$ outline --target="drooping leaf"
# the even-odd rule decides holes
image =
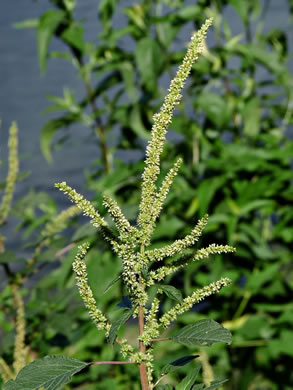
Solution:
[[[231,333],[221,325],[215,321],[211,320],[200,320],[193,324],[188,325],[183,328],[176,333],[171,339],[181,344],[189,346],[197,345],[204,346],[209,346],[216,342],[223,342],[229,344],[233,341],[232,340]]]
[[[132,315],[134,311],[134,309],[128,309],[130,310],[125,310],[117,320],[113,322],[109,333],[109,341],[112,345],[114,343],[117,333],[120,327],[129,320]]]
[[[63,19],[64,15],[65,15],[63,11],[59,10],[52,10],[52,9],[45,12],[41,17],[38,24],[37,29],[38,51],[40,66],[42,72],[44,73],[46,69],[46,62],[48,53],[48,49],[50,41],[59,24],[60,24]]]
[[[200,356],[198,355],[188,355],[175,360],[170,363],[166,364],[163,368],[161,372],[161,376],[176,370],[180,367],[181,367],[187,364],[196,358]]]
[[[194,384],[195,382],[201,367],[202,366],[198,366],[184,378],[183,381],[176,386],[176,390],[190,390]]]
[[[9,380],[4,386],[3,390],[38,390],[43,387],[44,390],[56,390],[60,389],[60,386],[69,383],[71,380],[73,375],[80,371],[90,364],[81,361],[63,356],[47,356],[31,363],[20,370],[15,380]]]
[[[182,293],[179,290],[172,286],[168,285],[157,285],[157,287],[163,291],[167,296],[167,297],[180,303],[183,301]]]

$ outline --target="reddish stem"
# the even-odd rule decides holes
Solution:
[[[144,360],[139,366],[140,378],[141,382],[142,390],[150,390],[147,374],[146,362]],[[142,306],[140,306],[139,309],[138,317],[139,321],[139,335],[142,335],[144,330],[144,310]],[[146,349],[144,343],[141,341],[139,341],[139,350],[141,353],[145,353]]]

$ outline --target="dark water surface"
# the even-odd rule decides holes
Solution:
[[[0,0],[0,114],[2,121],[2,126],[0,130],[0,160],[5,161],[7,157],[7,145],[8,129],[13,119],[18,122],[19,128],[21,163],[21,171],[27,170],[31,171],[30,177],[17,186],[16,199],[28,192],[32,186],[36,191],[42,190],[47,192],[57,200],[61,207],[68,203],[64,196],[54,189],[54,183],[66,179],[74,188],[81,189],[84,182],[83,174],[84,170],[98,155],[98,147],[92,142],[85,142],[86,138],[90,135],[90,131],[80,125],[72,127],[70,131],[72,137],[70,142],[63,148],[54,152],[54,164],[48,165],[41,154],[39,144],[39,136],[41,127],[51,116],[41,114],[48,105],[47,94],[62,96],[64,86],[70,87],[74,92],[77,98],[83,96],[84,88],[76,74],[75,69],[68,62],[56,59],[49,61],[45,76],[40,75],[37,55],[35,31],[30,29],[18,30],[12,27],[13,23],[40,16],[49,6],[49,0]],[[290,31],[289,43],[292,47],[293,34],[292,27],[289,23],[289,13],[287,0],[272,0],[265,21],[265,29],[274,28],[279,28]],[[97,10],[99,2],[95,0],[78,0],[77,17],[86,21],[86,37],[90,39],[97,39],[98,27],[96,20]],[[227,10],[226,16],[230,22],[233,34],[240,34],[242,26],[238,17],[231,8]],[[51,49],[55,50],[62,49],[59,42],[52,40]],[[4,179],[6,175],[5,165],[0,171],[0,180]],[[15,245],[15,234],[11,243],[8,233],[7,247]],[[187,28],[185,41],[189,40],[191,29]],[[291,69],[293,64],[291,57],[290,63]],[[127,0],[128,4],[135,3]]]

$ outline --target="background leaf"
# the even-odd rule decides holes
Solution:
[[[35,361],[24,367],[18,374],[15,380],[9,380],[4,386],[4,390],[37,390],[44,386],[44,390],[56,390],[60,389],[60,386],[69,383],[71,380],[73,375],[80,371],[84,368],[88,366],[88,364],[81,361],[63,356],[48,356]]]
[[[188,325],[180,330],[176,334],[172,336],[172,340],[177,342],[189,346],[198,345],[205,346],[203,345],[209,346],[217,342],[223,342],[229,344],[232,342],[232,337],[230,332],[221,325],[215,321],[211,320],[200,320],[193,324]]]

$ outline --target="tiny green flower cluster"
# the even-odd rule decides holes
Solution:
[[[182,89],[194,62],[203,49],[203,44],[208,28],[213,21],[209,18],[199,31],[194,34],[183,61],[171,85],[160,112],[154,116],[151,138],[146,151],[145,167],[142,178],[141,198],[136,226],[131,225],[122,212],[116,201],[108,196],[104,197],[103,203],[112,218],[119,233],[118,237],[111,231],[106,222],[90,202],[86,200],[64,182],[55,185],[61,190],[88,216],[92,219],[93,225],[101,229],[105,239],[110,243],[114,252],[121,258],[123,267],[122,278],[127,290],[133,306],[133,317],[138,316],[139,322],[139,352],[130,346],[126,340],[115,339],[120,345],[123,357],[127,357],[139,365],[141,374],[152,387],[153,357],[152,343],[159,335],[161,330],[169,326],[172,321],[176,320],[177,316],[187,311],[194,305],[230,283],[229,278],[223,278],[195,291],[192,295],[185,298],[160,317],[158,315],[160,301],[156,295],[150,303],[148,292],[149,287],[192,262],[206,258],[212,254],[234,252],[234,248],[227,245],[219,245],[213,244],[205,248],[195,250],[193,254],[185,255],[186,250],[193,247],[200,237],[208,221],[207,215],[200,219],[192,231],[183,238],[161,248],[147,249],[151,242],[151,237],[168,193],[182,163],[181,157],[177,160],[164,179],[159,189],[157,190],[156,181],[160,172],[160,156],[164,145],[167,127],[171,120],[175,106],[180,102]],[[89,245],[83,244],[79,249],[73,265],[80,294],[94,322],[99,329],[103,329],[108,337],[111,328],[111,324],[98,308],[87,280],[86,266],[84,260]],[[179,254],[183,257],[172,261],[172,257]],[[153,264],[163,264],[156,269],[152,269]],[[163,263],[165,259],[169,259],[167,264]],[[147,308],[151,302],[151,308]]]
[[[8,172],[4,196],[3,196],[0,208],[0,225],[4,223],[8,216],[15,187],[15,184],[17,177],[19,169],[18,150],[18,128],[16,122],[13,122],[9,130],[9,136],[8,145],[9,151]]]
[[[167,128],[171,121],[175,107],[180,103],[181,95],[181,91],[194,63],[204,48],[204,42],[208,28],[212,25],[212,19],[208,19],[200,30],[193,35],[183,62],[179,67],[175,77],[171,82],[169,91],[159,113],[155,114],[153,118],[154,122],[152,130],[152,136],[146,150],[147,157],[145,162],[146,166],[143,174],[142,191],[140,206],[140,212],[138,218],[138,223],[141,228],[143,233],[142,242],[145,246],[149,244],[153,228],[152,219],[152,213],[149,211],[153,209],[154,194],[156,193],[156,187],[155,183],[160,171],[160,157],[164,145]]]
[[[182,303],[177,304],[160,318],[160,322],[165,329],[169,326],[171,322],[176,320],[177,316],[187,311],[195,304],[203,300],[207,297],[220,291],[224,286],[228,286],[231,282],[231,280],[225,277],[215,282],[210,283],[209,285],[195,291],[192,295],[185,298]]]
[[[48,238],[46,237],[51,237],[57,233],[61,232],[66,226],[66,221],[71,218],[77,215],[81,212],[80,208],[75,205],[70,207],[69,207],[56,216],[54,219],[49,221],[45,226],[41,233],[43,237]]]
[[[173,243],[162,248],[146,251],[145,255],[149,262],[154,261],[161,261],[166,258],[174,256],[175,254],[182,253],[183,250],[190,247],[194,245],[195,243],[200,237],[208,221],[208,217],[206,214],[197,224],[193,230],[183,239],[179,240],[175,240]]]
[[[155,298],[152,303],[151,307],[147,316],[143,334],[139,337],[140,340],[144,342],[145,345],[150,345],[151,341],[151,339],[153,339],[159,336],[160,332],[159,331],[159,324],[157,318],[157,313],[159,309],[159,306],[160,302],[158,298]]]
[[[113,219],[118,230],[120,234],[120,238],[122,242],[135,242],[137,237],[139,233],[137,229],[135,227],[131,226],[130,222],[126,219],[121,210],[117,202],[108,196],[104,196],[104,200],[103,204],[108,210]],[[136,242],[135,245],[133,246],[136,246]]]
[[[21,295],[16,284],[11,287],[14,301],[14,305],[16,309],[17,314],[16,319],[16,335],[15,339],[14,358],[13,367],[16,374],[25,366],[26,362],[26,358],[28,351],[27,347],[25,345],[25,332],[26,326],[24,308],[24,303]]]
[[[96,307],[96,302],[91,289],[88,283],[87,273],[86,269],[86,265],[84,261],[85,256],[89,247],[88,243],[83,244],[78,247],[78,252],[73,263],[73,269],[76,275],[76,280],[79,292],[83,300],[85,305],[89,309],[89,314],[96,326],[100,329],[104,329],[106,334],[108,337],[111,326],[107,319],[100,310]]]
[[[99,228],[107,225],[105,220],[101,216],[91,203],[91,202],[85,199],[82,195],[77,193],[76,191],[66,184],[66,182],[62,182],[60,183],[56,183],[55,186],[68,195],[71,201],[75,203],[80,210],[82,210],[83,214],[92,218],[92,223],[95,227]]]

